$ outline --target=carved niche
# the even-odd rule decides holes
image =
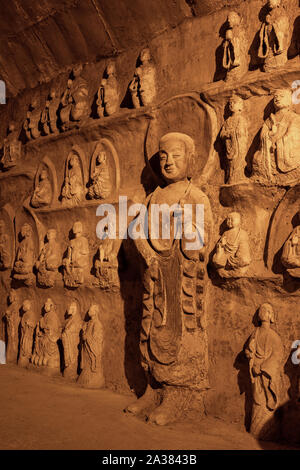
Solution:
[[[19,312],[18,296],[16,291],[12,289],[9,293],[7,300],[8,306],[4,316],[5,323],[6,329],[6,359],[7,363],[17,363],[19,338],[18,333],[19,323],[20,319]]]
[[[79,359],[79,352],[80,334],[82,326],[82,320],[80,314],[79,306],[78,301],[72,300],[67,310],[66,315],[66,320],[62,330],[62,340],[64,355],[64,371],[63,373],[65,378],[76,379],[78,375]]]
[[[0,208],[0,271],[6,270],[12,268],[14,263],[15,249],[15,233],[14,224],[15,214],[13,208],[7,203],[4,207]]]
[[[44,108],[41,113],[40,123],[44,134],[45,135],[56,133],[59,131],[57,124],[58,118],[58,114],[57,114],[60,102],[60,100],[57,96],[55,89],[51,89]]]
[[[281,259],[282,263],[292,277],[300,278],[300,210],[296,215],[296,221],[297,225],[289,236],[283,247]]]
[[[248,70],[248,42],[245,29],[242,24],[242,19],[240,15],[234,11],[229,13],[227,20],[225,38],[223,42],[223,67],[226,71],[226,81],[231,82],[244,76]]]
[[[65,166],[64,181],[61,193],[61,201],[64,206],[72,207],[81,204],[85,199],[86,193],[86,189],[85,185],[87,180],[86,157],[83,151],[79,146],[75,145],[71,150],[66,160]]]
[[[87,119],[89,115],[89,91],[87,82],[81,75],[83,69],[82,65],[75,66],[67,83],[67,87],[62,96],[60,113],[61,129],[65,131],[75,126],[79,126],[79,123]]]
[[[120,282],[118,272],[117,244],[115,240],[110,239],[107,235],[107,230],[105,230],[103,239],[99,243],[99,247],[97,251],[94,263],[94,271],[97,281],[94,285],[96,285],[103,289],[108,290],[113,290],[120,286]]]
[[[129,88],[131,95],[134,108],[138,108],[142,106],[148,106],[152,104],[156,96],[156,69],[151,59],[151,54],[149,48],[146,48],[141,51],[139,58],[139,64],[135,71],[134,78],[130,83]]]
[[[263,61],[263,70],[266,72],[270,72],[275,70],[284,65],[287,61],[287,53],[289,44],[290,28],[289,20],[285,10],[281,4],[281,0],[269,0],[267,4],[268,11],[262,24],[259,33],[259,40],[258,57]]]
[[[90,271],[90,262],[89,257],[90,253],[88,239],[83,234],[83,227],[82,222],[78,221],[73,224],[72,233],[73,237],[70,242],[63,260],[63,274],[65,286],[70,287],[78,287],[84,284],[86,279],[89,275]]]
[[[135,240],[136,247],[144,261],[146,266],[143,277],[143,306],[140,342],[141,360],[148,379],[148,384],[144,395],[126,409],[129,413],[146,415],[149,421],[161,425],[169,423],[177,419],[188,405],[192,395],[191,390],[200,392],[209,388],[208,375],[208,358],[204,303],[206,288],[206,267],[212,222],[212,216],[208,197],[191,181],[191,164],[195,158],[195,143],[189,135],[177,132],[172,132],[161,136],[158,148],[160,175],[164,182],[162,187],[158,186],[147,200],[149,238]],[[204,208],[204,229],[202,233],[197,220],[193,220],[190,228],[184,227],[181,240],[176,237],[174,227],[170,238],[166,239],[152,231],[153,226],[150,215],[153,208],[163,203],[182,208],[186,203],[195,208],[195,204],[202,204]],[[203,242],[189,247],[190,234],[197,239],[197,233]],[[153,388],[153,379],[160,384],[161,389]]]
[[[54,229],[49,229],[46,234],[45,238],[45,242],[40,252],[39,257],[35,264],[35,266],[37,273],[37,285],[44,287],[54,287],[55,283],[59,277],[58,269],[61,263],[61,251],[59,242],[57,240],[57,231]]]
[[[237,212],[232,212],[226,218],[227,229],[221,237],[216,246],[215,252],[213,256],[212,262],[220,277],[227,278],[234,278],[246,276],[251,261],[251,257],[248,234],[245,230],[241,228],[241,215]]]
[[[290,185],[297,184],[300,180],[300,116],[291,109],[292,103],[292,93],[290,89],[280,89],[275,92],[273,101],[274,111],[266,120],[262,128],[260,135],[260,144],[259,149],[254,156],[252,167],[254,180],[268,184]]]
[[[56,171],[55,167],[49,158],[45,157],[40,164],[36,173],[34,184],[34,190],[31,198],[30,205],[35,208],[46,207],[54,205],[58,196],[57,181]]]
[[[19,354],[18,365],[25,367],[28,366],[32,356],[33,349],[33,345],[34,331],[36,327],[36,317],[35,312],[33,306],[33,302],[27,299],[22,303],[22,312],[20,333],[20,347]]]
[[[88,312],[89,319],[82,328],[82,339],[81,362],[80,361],[81,372],[78,378],[78,384],[87,388],[102,388],[105,384],[102,361],[104,336],[103,329],[99,316],[99,306],[96,304],[92,304]]]
[[[276,331],[272,329],[271,325],[275,323],[275,317],[273,308],[269,303],[265,303],[260,306],[258,314],[260,324],[251,335],[245,350],[245,354],[249,360],[249,369],[252,387],[252,396],[253,400],[250,432],[257,438],[261,440],[276,440],[278,437],[278,423],[274,414],[275,411],[281,403],[282,395],[282,388],[283,358],[284,348],[280,337]]]
[[[15,123],[11,122],[9,125],[7,132],[7,137],[4,139],[2,149],[0,161],[1,166],[3,170],[8,170],[16,166],[19,161],[21,157],[21,141],[18,140],[20,131],[16,130]]]
[[[116,67],[114,63],[109,63],[105,70],[104,75],[97,93],[97,113],[99,118],[105,116],[109,116],[115,113],[119,110],[120,100],[120,92],[118,83],[116,75]]]
[[[120,181],[119,159],[115,148],[111,142],[107,139],[104,138],[96,143],[90,164],[90,179],[87,197],[90,199],[106,199],[117,193],[119,189]]]
[[[28,223],[24,223],[19,233],[19,242],[18,246],[12,275],[15,280],[22,282],[29,287],[33,285],[35,278],[33,272],[33,268],[35,260],[35,250],[34,235],[32,225]]]
[[[225,182],[228,184],[234,184],[245,180],[246,155],[248,150],[248,121],[245,115],[243,100],[234,94],[228,103],[229,107],[230,115],[225,121],[220,132],[220,137],[224,143],[226,158],[226,171]]]
[[[39,127],[41,114],[41,110],[39,106],[38,99],[34,98],[31,103],[28,110],[26,119],[24,122],[23,127],[25,131],[27,139],[28,140],[36,139],[40,137],[40,131]]]
[[[31,361],[34,366],[45,367],[51,370],[59,372],[60,368],[60,357],[58,343],[61,333],[61,326],[56,311],[56,307],[52,299],[48,298],[45,303],[43,308],[42,315],[36,327],[35,336],[34,349]]]

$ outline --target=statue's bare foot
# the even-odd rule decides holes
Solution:
[[[160,425],[166,425],[175,421],[180,418],[183,412],[186,408],[190,400],[191,394],[190,390],[177,387],[168,386],[164,388],[163,396],[163,400],[160,406],[159,406],[153,411],[148,415],[148,419],[149,423]]]
[[[140,415],[142,414],[147,415],[152,410],[160,404],[161,400],[161,389],[153,389],[149,384],[143,396],[138,399],[132,404],[127,407],[124,411],[128,413],[131,413],[135,415]]]

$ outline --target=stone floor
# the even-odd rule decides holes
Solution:
[[[50,378],[15,367],[0,365],[0,449],[96,449],[101,450],[112,449],[176,449],[181,450],[196,449],[207,450],[222,449],[226,450],[237,449],[277,449],[288,448],[270,443],[268,445],[259,443],[246,432],[242,432],[233,425],[213,418],[206,418],[198,422],[178,423],[164,427],[148,424],[122,412],[125,405],[130,401],[130,397],[122,396],[106,390],[85,390],[71,384],[66,384],[61,378]]]

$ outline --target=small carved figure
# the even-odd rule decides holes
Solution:
[[[109,116],[117,112],[119,108],[120,100],[120,93],[118,83],[116,76],[116,68],[114,63],[107,64],[106,70],[97,94],[97,113],[99,118],[105,115]]]
[[[34,190],[30,203],[32,207],[37,208],[48,205],[51,203],[52,197],[52,188],[51,183],[49,179],[48,171],[44,168],[40,173],[38,183]]]
[[[226,220],[228,228],[217,243],[215,253],[212,261],[220,276],[224,278],[239,277],[243,276],[246,274],[251,262],[251,258],[249,240],[247,232],[241,228],[241,215],[237,212],[231,212],[228,216]]]
[[[226,120],[221,130],[220,135],[225,144],[227,165],[225,182],[228,184],[233,184],[245,180],[245,159],[248,148],[248,122],[243,112],[244,109],[243,100],[237,96],[233,95],[229,102],[229,107],[231,114]]]
[[[99,319],[99,306],[96,304],[92,304],[88,312],[89,320],[84,326],[82,332],[81,374],[78,379],[78,383],[83,386],[89,388],[103,388],[105,383],[102,363],[103,345],[103,340],[104,338],[102,325]]]
[[[72,206],[80,204],[80,202],[84,200],[85,196],[85,189],[83,183],[83,179],[82,170],[79,158],[76,154],[71,152],[67,159],[65,171],[65,177],[61,195],[62,199],[62,203],[67,206]]]
[[[104,231],[104,236],[100,243],[96,256],[94,267],[95,269],[95,276],[97,277],[99,286],[104,289],[112,289],[119,286],[118,266],[118,262],[117,255],[114,248],[114,240],[110,239],[107,234],[108,227],[106,227]]]
[[[89,246],[87,238],[82,235],[83,230],[82,223],[77,221],[74,224],[72,229],[74,237],[70,242],[68,247],[66,256],[63,261],[64,273],[64,282],[66,286],[71,287],[77,287],[83,284],[85,280],[85,276],[89,273]]]
[[[2,153],[0,161],[3,170],[7,170],[16,166],[21,156],[21,141],[18,140],[19,135],[19,131],[16,130],[15,124],[12,121],[9,125],[7,133],[7,137],[3,140]]]
[[[106,152],[102,148],[102,151],[100,148],[98,154],[95,160],[94,168],[90,169],[94,172],[91,175],[91,184],[88,190],[88,197],[91,199],[104,199],[110,196],[112,189],[110,174],[108,165]]]
[[[60,265],[60,248],[59,244],[56,239],[57,233],[55,229],[49,229],[46,236],[46,242],[41,251],[38,259],[35,265],[37,272],[37,281],[40,286],[49,287],[54,287],[55,283],[58,273],[58,269]]]
[[[136,68],[135,72],[134,77],[129,86],[130,91],[134,108],[138,108],[141,106],[147,106],[152,104],[155,98],[156,94],[156,71],[154,66],[151,61],[151,56],[149,48],[146,48],[141,51],[139,58],[141,64]]]
[[[283,248],[281,260],[283,265],[287,268],[287,270],[291,276],[296,278],[300,278],[300,211],[299,211],[296,218],[298,224],[295,228],[290,235],[288,239],[285,243]]]
[[[212,220],[209,198],[191,181],[191,168],[195,153],[195,144],[190,136],[177,132],[172,132],[163,136],[159,142],[160,175],[166,184],[163,188],[159,187],[147,199],[147,216],[149,227],[149,238],[135,240],[135,245],[145,264],[143,279],[143,307],[140,340],[141,363],[146,373],[148,384],[144,395],[127,407],[127,411],[136,415],[147,416],[149,421],[159,425],[165,425],[178,419],[189,405],[193,390],[200,402],[204,390],[209,389],[206,315],[204,308],[206,287],[206,267]],[[198,221],[194,219],[189,228],[185,227],[181,241],[176,235],[176,229],[172,226],[172,235],[167,238],[156,234],[152,224],[152,213],[158,204],[167,204],[175,208],[173,215],[187,204],[195,208],[197,204],[203,204],[205,213],[204,228],[199,240],[196,234],[201,232]],[[191,247],[187,241],[192,239],[192,234],[194,242]]]
[[[45,135],[49,135],[49,134],[58,132],[57,122],[58,118],[57,113],[59,107],[60,101],[56,94],[56,89],[51,89],[50,93],[46,102],[45,107],[41,114],[41,120],[40,120],[43,131]]]
[[[231,81],[239,79],[248,71],[247,55],[248,47],[246,33],[244,28],[242,25],[242,18],[237,12],[230,12],[228,16],[227,23],[228,29],[227,27],[225,39],[223,43],[223,67],[227,72],[226,77],[226,81]]]
[[[5,270],[9,268],[10,262],[10,254],[9,249],[10,243],[9,238],[6,232],[6,228],[4,220],[0,220],[0,270]]]
[[[259,42],[258,57],[263,60],[263,70],[266,72],[270,72],[285,64],[287,61],[287,53],[289,40],[290,26],[288,17],[284,9],[281,5],[281,0],[268,0],[267,4],[269,11],[261,27],[259,34]]]
[[[88,118],[89,112],[89,108],[88,104],[89,94],[88,85],[85,79],[81,78],[81,74],[83,69],[82,65],[79,65],[72,70],[72,78],[69,79],[67,83],[67,87],[62,97],[61,102],[60,117],[62,130],[65,131],[82,121]]]
[[[39,122],[40,124],[41,111],[38,105],[38,101],[36,97],[32,101],[25,121],[23,127],[26,133],[27,140],[37,139],[40,135]]]
[[[265,122],[262,128],[260,136],[260,148],[254,156],[253,163],[253,176],[260,181],[275,184],[289,184],[298,183],[300,176],[300,116],[291,109],[292,103],[292,93],[290,89],[280,89],[275,92],[273,101],[275,110]]]
[[[21,366],[26,367],[31,359],[32,355],[33,345],[33,340],[34,330],[36,326],[36,321],[35,314],[33,310],[31,301],[26,299],[23,303],[22,307],[23,315],[22,313],[21,326],[20,349],[18,363]]]
[[[71,379],[75,379],[78,374],[79,345],[80,341],[80,333],[82,326],[82,320],[80,316],[79,309],[77,302],[73,301],[70,305],[67,311],[67,316],[65,324],[62,331],[62,340],[64,352],[64,376]]]
[[[271,324],[275,322],[273,307],[267,303],[263,303],[259,309],[259,319],[261,324],[253,333],[245,350],[246,355],[249,360],[249,368],[252,385],[253,402],[250,432],[257,438],[261,440],[273,440],[278,432],[276,428],[276,422],[274,418],[274,412],[280,404],[282,387],[283,355],[283,345],[279,335],[271,328]]]
[[[58,341],[60,337],[61,330],[61,326],[55,310],[55,306],[52,299],[48,298],[44,304],[42,316],[37,324],[35,336],[35,345],[32,359],[32,363],[37,366],[42,366],[47,367],[50,369],[54,369],[59,370],[60,366],[60,358],[58,345]]]
[[[8,307],[5,313],[4,317],[6,325],[6,336],[7,340],[6,351],[6,363],[17,363],[18,351],[18,330],[20,318],[19,315],[19,308],[17,302],[17,294],[15,290],[11,290],[8,296]]]
[[[31,225],[25,223],[22,227],[20,233],[21,240],[19,244],[13,270],[13,277],[14,279],[23,281],[27,286],[31,286],[33,284],[34,280],[33,268],[34,264],[34,248],[33,231]]]

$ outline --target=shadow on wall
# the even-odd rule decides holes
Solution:
[[[122,249],[124,253],[126,267],[120,274],[120,290],[124,303],[125,335],[125,349],[124,365],[125,375],[130,388],[139,397],[144,394],[147,384],[145,376],[140,360],[140,351],[139,346],[142,315],[142,297],[143,293],[142,280],[142,275],[140,267],[140,261],[139,256],[133,241],[129,238],[123,241],[122,245]]]

